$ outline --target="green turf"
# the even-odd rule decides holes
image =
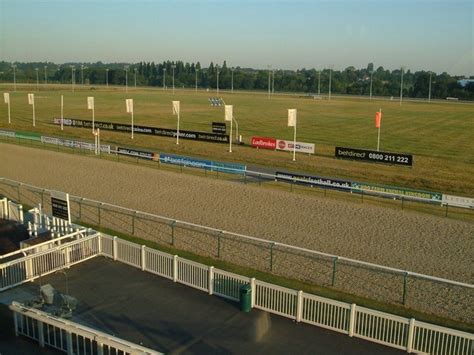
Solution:
[[[280,96],[276,95],[269,99],[266,95],[254,93],[240,94],[220,93],[226,104],[234,104],[234,115],[239,124],[239,133],[243,135],[244,142],[249,143],[253,134],[292,140],[293,130],[287,126],[287,108],[298,108],[297,141],[316,143],[316,155],[297,154],[297,161],[293,162],[289,152],[259,150],[246,146],[235,146],[230,154],[227,145],[181,140],[178,147],[172,138],[138,135],[132,141],[127,133],[102,132],[102,143],[141,147],[152,150],[244,163],[248,165],[255,164],[320,175],[387,184],[470,196],[474,196],[474,106],[470,104],[435,102],[429,103],[386,101],[351,99],[316,100],[295,95]],[[212,107],[207,100],[211,96],[216,96],[215,92],[199,92],[179,90],[173,95],[171,90],[165,91],[158,89],[129,89],[129,93],[117,88],[108,89],[76,86],[76,91],[72,93],[69,86],[51,86],[46,90],[35,91],[35,87],[18,86],[17,92],[12,92],[11,85],[2,85],[1,90],[11,92],[12,125],[7,124],[7,104],[0,105],[0,128],[27,131],[92,140],[90,129],[66,128],[62,133],[58,126],[52,125],[52,118],[60,116],[60,94],[64,95],[65,108],[64,115],[70,118],[91,119],[91,111],[87,110],[86,96],[95,96],[95,119],[104,121],[130,123],[130,117],[125,110],[125,98],[135,98],[135,124],[169,128],[176,128],[176,118],[171,111],[171,100],[181,100],[181,129],[211,131],[211,121],[224,121],[224,107]],[[415,154],[413,168],[347,161],[334,159],[334,145],[362,148],[376,149],[377,131],[374,126],[374,115],[381,107],[383,111],[381,145],[382,150]],[[36,122],[36,128],[32,128],[32,110],[27,101],[27,92],[35,92]]]

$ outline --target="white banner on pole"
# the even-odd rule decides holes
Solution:
[[[89,110],[93,110],[94,108],[94,97],[87,97],[87,105]]]
[[[30,105],[34,105],[34,95],[33,93],[29,93],[28,96],[28,102]]]
[[[296,126],[297,110],[295,109],[288,109],[288,126],[290,127],[294,127]]]
[[[180,111],[180,101],[172,101],[172,111],[173,115],[179,115]]]
[[[134,110],[133,105],[133,99],[126,99],[126,112],[129,113],[133,113]]]
[[[9,104],[10,102],[10,97],[9,93],[4,93],[4,100],[5,104]]]
[[[225,121],[232,121],[233,117],[233,105],[225,105]]]

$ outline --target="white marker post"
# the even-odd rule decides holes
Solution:
[[[288,109],[288,126],[290,127],[294,127],[294,135],[293,154],[293,161],[297,160],[296,159],[296,129],[297,113],[297,109]]]
[[[230,121],[230,126],[229,145],[229,152],[232,152],[232,131],[233,113],[233,105],[225,105],[225,121]]]
[[[178,146],[179,142],[179,131],[180,113],[180,101],[172,101],[172,111],[173,115],[177,115],[177,130],[176,143]]]
[[[382,112],[381,107],[379,111],[380,112],[376,112],[375,121],[376,128],[378,128],[378,134],[377,147],[377,151],[379,151],[380,143],[380,136],[381,126]]]
[[[87,101],[88,109],[91,110],[92,110],[92,132],[94,135],[95,123],[95,116],[94,101],[94,97],[87,97]]]
[[[33,127],[35,127],[35,108],[34,99],[34,95],[33,93],[29,93],[28,96],[28,102],[31,106],[32,104],[32,111],[33,123]]]
[[[133,99],[126,99],[126,109],[127,113],[131,113],[131,139],[134,139],[134,112],[133,103]]]
[[[63,123],[64,119],[63,110],[63,95],[61,95],[61,130],[63,130]]]
[[[7,103],[8,107],[8,123],[11,124],[10,109],[10,97],[9,93],[4,93],[4,101],[6,105]]]

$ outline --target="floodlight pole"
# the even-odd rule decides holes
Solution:
[[[16,65],[14,64],[12,65],[13,71],[14,87],[14,92],[16,92]]]
[[[428,101],[431,102],[431,89],[432,77],[432,73],[430,70],[429,83],[429,88]]]
[[[127,64],[124,68],[126,75],[126,91],[128,94],[128,71],[129,67]]]
[[[329,95],[328,97],[330,101],[331,99],[331,86],[332,80],[331,82],[332,76],[332,67],[330,67],[329,80]]]
[[[106,87],[108,88],[109,87],[108,80],[108,73],[109,69],[106,69]]]
[[[401,79],[400,96],[400,105],[402,104],[403,94],[403,81],[404,69],[405,68],[401,67]]]
[[[175,71],[176,65],[173,64],[172,67],[172,80],[173,94],[174,96],[175,90],[175,80],[174,82],[175,75]],[[179,118],[179,115],[178,116]]]
[[[270,82],[271,77],[270,79],[271,73],[271,67],[272,66],[268,65],[268,98],[270,98],[271,91],[270,91],[271,89],[270,87],[271,81]]]
[[[319,70],[318,73],[318,96],[320,96],[320,92],[321,76],[321,70]]]
[[[39,68],[35,68],[37,81],[37,91],[39,91]]]
[[[372,91],[373,75],[373,70],[372,68],[370,79],[370,99],[372,99]]]
[[[64,118],[63,113],[63,95],[61,95],[61,130],[63,130],[63,122]]]
[[[198,75],[197,74],[199,70],[200,69],[195,69],[195,92],[197,92],[197,79]]]
[[[45,81],[45,85],[47,85],[47,67],[45,64],[44,69]]]
[[[217,77],[217,82],[216,91],[218,97],[219,94],[219,67],[220,66],[216,65]]]
[[[379,112],[380,114],[380,120],[378,130],[378,134],[377,147],[377,151],[379,151],[380,143],[380,136],[381,126],[382,118],[381,120],[382,114],[382,112],[381,107]]]
[[[234,68],[231,68],[231,93],[234,93]]]

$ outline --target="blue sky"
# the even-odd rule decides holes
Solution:
[[[206,67],[211,61],[219,63],[226,59],[229,66],[265,68],[269,65],[277,69],[323,68],[333,65],[337,70],[349,66],[364,67],[370,62],[392,69],[404,66],[413,70],[422,69],[468,75],[474,75],[473,1],[442,0],[383,1],[352,0],[338,1],[189,1],[115,1],[111,0],[85,1],[0,0],[0,60],[15,61],[91,62],[156,61],[170,60],[199,61]]]

